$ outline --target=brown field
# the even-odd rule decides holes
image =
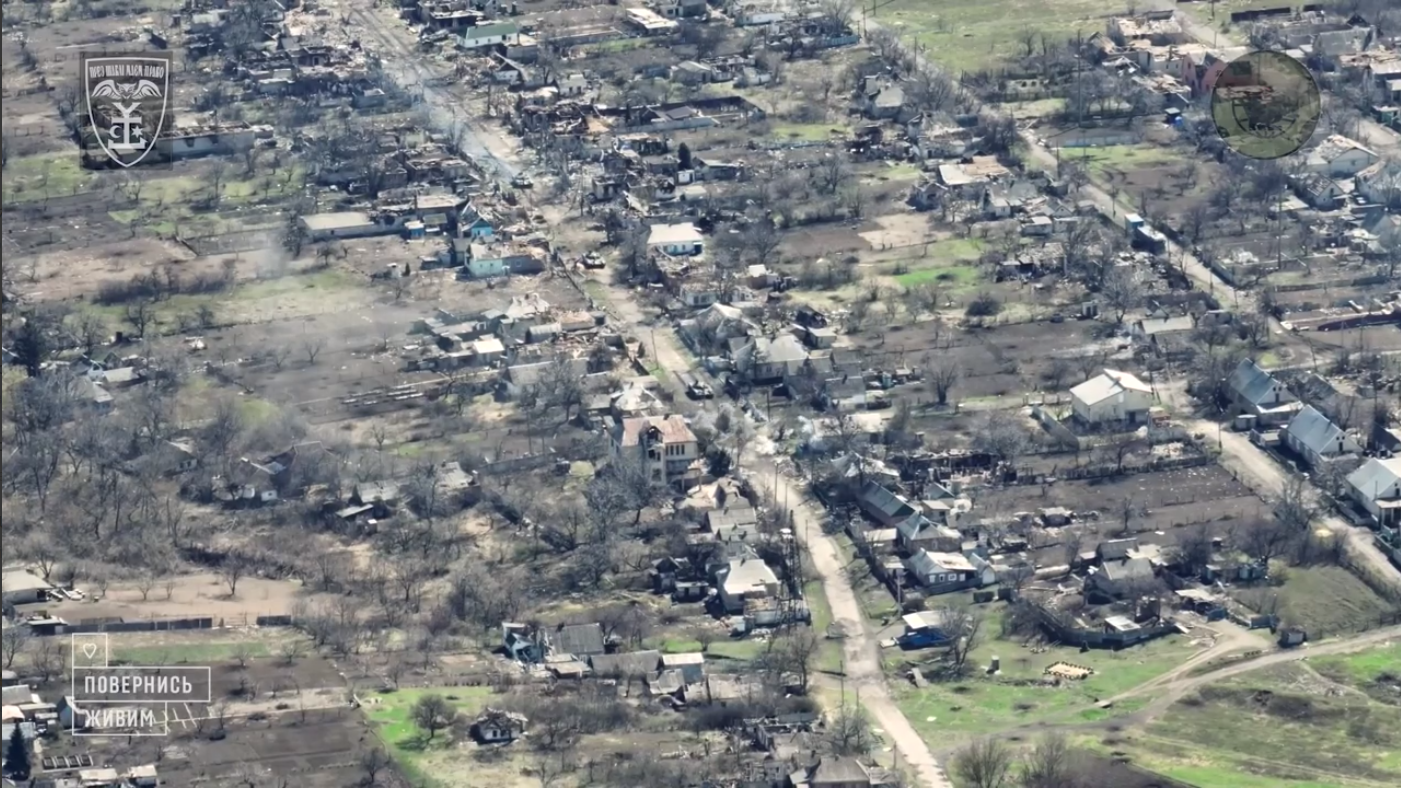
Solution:
[[[932,322],[896,327],[879,340],[862,339],[860,354],[880,361],[879,366],[886,368],[917,364],[926,355],[955,360],[962,370],[962,378],[952,391],[951,400],[966,400],[991,396],[1018,395],[1042,386],[1041,377],[1054,358],[1096,353],[1110,355],[1118,351],[1118,342],[1096,338],[1097,323],[1071,321],[1055,324],[1044,321],[1008,324],[953,333],[945,326],[936,340]],[[1077,382],[1076,373],[1072,373],[1062,384]]]
[[[339,788],[356,783],[363,775],[357,764],[358,753],[372,746],[374,735],[360,713],[345,704],[338,708],[324,708],[271,713],[260,719],[229,719],[221,733],[213,733],[217,725],[208,722],[202,733],[175,722],[169,737],[65,738],[45,747],[46,757],[87,753],[97,763],[119,768],[145,763],[157,763],[162,785],[293,785],[311,788]],[[62,776],[62,772],[46,772],[35,776]],[[172,717],[184,714],[182,710],[172,713]]]
[[[97,601],[91,601],[98,591],[92,586],[80,580],[77,586],[88,594],[88,600],[52,602],[34,606],[75,623],[90,619],[123,619],[132,621],[167,618],[206,617],[229,619],[228,625],[243,625],[245,616],[250,620],[260,615],[287,615],[301,595],[302,587],[294,582],[250,577],[238,581],[237,595],[231,598],[226,584],[214,574],[195,574],[174,577],[172,592],[167,599],[163,581],[150,591],[148,599],[143,601],[135,584],[115,582],[108,587],[106,595]]]
[[[1131,521],[1130,529],[1142,543],[1170,545],[1176,541],[1175,530],[1195,526],[1206,526],[1216,533],[1266,512],[1266,505],[1228,472],[1215,464],[1204,467],[1118,477],[1102,480],[1057,481],[1047,485],[1021,485],[984,492],[977,500],[979,510],[1003,515],[1054,507],[1064,507],[1081,514],[1097,512],[1099,518],[1088,520],[1088,530],[1107,538],[1121,527],[1120,511],[1124,500],[1131,500],[1141,513]],[[1092,545],[1095,539],[1090,537],[1085,541]]]

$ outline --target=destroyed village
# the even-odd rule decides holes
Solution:
[[[3,561],[3,788],[1392,788],[1401,785],[1401,3],[1396,0],[3,0],[0,252],[0,557]]]

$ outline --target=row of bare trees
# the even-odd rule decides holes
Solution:
[[[995,739],[984,739],[973,742],[959,750],[950,763],[950,770],[965,788],[1090,788],[1101,785],[1098,764],[1074,752],[1067,738],[1057,731],[1043,736],[1028,750],[1020,753],[1009,743]]]

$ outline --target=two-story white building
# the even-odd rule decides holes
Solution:
[[[653,480],[660,482],[689,484],[701,480],[701,461],[698,440],[683,417],[678,415],[625,418],[610,434],[611,451],[615,460],[640,463],[647,469]]]

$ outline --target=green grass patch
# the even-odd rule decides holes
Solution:
[[[1246,774],[1238,770],[1215,767],[1191,766],[1169,766],[1154,770],[1168,777],[1185,782],[1198,788],[1349,788],[1341,783],[1307,780],[1303,781]]]
[[[1311,639],[1375,628],[1395,607],[1346,569],[1334,566],[1288,567],[1284,585],[1277,589],[1279,600],[1278,614],[1285,625],[1303,627]]]
[[[171,333],[180,327],[180,317],[196,314],[202,305],[213,310],[215,322],[228,322],[236,317],[240,309],[256,303],[258,307],[274,311],[280,302],[305,297],[307,291],[316,291],[318,295],[329,298],[358,286],[360,281],[348,272],[327,268],[313,273],[288,275],[277,279],[259,280],[240,284],[222,293],[175,295],[152,304],[153,324],[147,328],[149,334]],[[89,304],[83,307],[104,317],[116,330],[130,330],[126,304]]]
[[[612,40],[600,42],[596,44],[589,45],[588,48],[595,52],[607,54],[625,52],[648,47],[652,45],[651,40],[644,38],[621,38]]]
[[[1088,722],[1097,722],[1107,720],[1113,717],[1130,714],[1141,709],[1149,703],[1150,698],[1128,698],[1115,704],[1109,708],[1093,708],[1084,710],[1079,713],[1079,718]]]
[[[840,640],[827,639],[827,633],[833,621],[831,609],[820,581],[813,580],[804,585],[804,596],[812,617],[811,625],[813,630],[822,640],[822,645],[812,667],[816,670],[831,673],[840,673],[843,669],[842,645]]]
[[[954,265],[921,269],[894,276],[895,281],[903,287],[913,287],[921,285],[938,283],[954,287],[968,287],[976,284],[981,279],[978,267],[970,265]]]
[[[891,277],[902,287],[912,287],[924,284],[937,284],[954,288],[965,288],[975,285],[982,277],[981,271],[973,262],[979,260],[985,249],[985,241],[977,238],[949,238],[928,244],[920,256],[903,261],[906,272]]]
[[[456,746],[447,732],[439,732],[433,741],[427,742],[410,719],[412,706],[424,695],[437,694],[448,700],[462,716],[474,716],[487,706],[493,694],[488,687],[448,687],[437,688],[406,689],[369,696],[362,707],[392,755],[410,779],[418,785],[433,786],[443,784],[435,775],[435,755],[455,750]]]
[[[1082,653],[1078,649],[1057,647],[1036,654],[1017,643],[997,638],[1002,614],[1001,606],[978,606],[986,618],[983,629],[989,639],[969,655],[970,674],[960,681],[937,681],[922,689],[899,685],[896,690],[900,705],[913,724],[931,743],[946,735],[985,735],[1018,725],[1064,718],[1069,721],[1088,713],[1091,719],[1104,719],[1134,711],[1134,703],[1103,710],[1094,708],[1096,703],[1152,680],[1185,661],[1196,650],[1177,637],[1162,638],[1117,652],[1094,650]],[[1093,668],[1097,672],[1083,681],[1065,682],[1056,687],[1029,683],[1043,679],[1046,666],[1061,661]],[[937,654],[890,652],[893,659],[934,659]],[[993,656],[1000,657],[1001,673],[990,678],[983,672]]]
[[[76,151],[16,158],[7,163],[0,183],[3,183],[3,200],[6,204],[41,201],[52,198],[63,197],[90,191],[94,187],[95,173],[82,167]]]
[[[1107,146],[1075,149],[1070,151],[1062,151],[1061,157],[1063,161],[1071,161],[1081,164],[1093,175],[1102,177],[1110,172],[1123,172],[1150,167],[1168,165],[1182,161],[1181,155],[1175,151],[1163,147],[1148,145],[1111,145]]]
[[[583,282],[583,288],[587,294],[597,302],[602,303],[606,303],[608,295],[608,290],[607,285],[596,280],[590,279]]]
[[[881,621],[895,616],[898,612],[898,607],[890,590],[872,574],[867,563],[857,556],[855,547],[846,533],[840,533],[833,538],[842,557],[847,574],[865,617],[874,621]]]
[[[266,400],[252,396],[243,396],[238,400],[237,407],[240,414],[245,423],[252,426],[268,423],[280,413],[280,409],[274,404]]]
[[[1179,6],[1179,11],[1190,17],[1202,26],[1214,32],[1221,31],[1225,33],[1218,39],[1201,42],[1211,46],[1228,47],[1243,40],[1250,26],[1248,22],[1240,28],[1233,27],[1229,21],[1232,13],[1243,11],[1277,8],[1283,5],[1277,0],[1218,0],[1213,3],[1184,3]]]
[[[1392,676],[1401,676],[1401,643],[1374,646],[1360,652],[1348,655],[1312,658],[1309,663],[1312,668],[1321,674],[1335,681],[1360,688],[1372,684],[1385,674]]]
[[[1001,108],[1013,117],[1018,119],[1027,118],[1050,117],[1064,111],[1066,106],[1066,100],[1062,98],[1048,98],[1036,100],[1002,103]]]
[[[812,614],[812,629],[822,640],[822,644],[812,666],[814,670],[838,674],[842,667],[841,641],[827,639],[826,634],[833,619],[830,607],[819,581],[814,580],[804,586],[805,599]],[[749,662],[761,656],[770,646],[770,637],[720,637],[709,644],[705,652],[709,659],[739,662]],[[665,653],[686,653],[702,651],[701,643],[683,631],[672,635],[655,637],[644,642],[646,647],[655,648]]]
[[[768,641],[755,638],[726,638],[717,640],[711,644],[706,652],[708,656],[717,658],[748,662],[754,660],[768,648]],[[697,641],[696,646],[698,651],[699,644]]]
[[[897,0],[892,5],[879,9],[873,20],[906,38],[913,34],[919,43],[927,47],[926,56],[958,77],[961,72],[994,68],[1025,54],[1022,38],[1029,33],[1033,49],[1038,52],[1040,35],[1056,42],[1074,38],[1077,30],[1086,36],[1104,30],[1104,15],[1108,10],[1102,0],[1058,0],[1054,3],[1029,4],[1020,0],[986,0],[980,3],[930,3],[919,0]]]
[[[756,658],[768,648],[768,640],[748,637],[742,638],[727,637],[717,629],[718,635],[704,651],[708,660],[747,662]],[[668,635],[661,635],[644,640],[644,647],[656,649],[665,653],[690,653],[702,651],[702,644],[683,629]]]
[[[985,241],[979,238],[948,238],[928,244],[927,252],[922,257],[926,259],[931,258],[938,262],[951,261],[977,261],[984,252],[986,247]]]
[[[900,181],[907,180],[917,180],[923,175],[924,171],[921,167],[915,164],[905,162],[896,164],[888,164],[879,166],[871,172],[872,176],[879,179]]]
[[[1271,785],[1401,785],[1401,763],[1391,756],[1401,748],[1401,708],[1377,703],[1357,695],[1327,696],[1318,691],[1296,689],[1319,681],[1304,667],[1291,666],[1294,670],[1251,676],[1251,680],[1209,686],[1174,706],[1151,726],[1137,744],[1165,763],[1164,773],[1174,776],[1193,774],[1193,783],[1208,788],[1244,785],[1241,775],[1254,775],[1275,780]]]

